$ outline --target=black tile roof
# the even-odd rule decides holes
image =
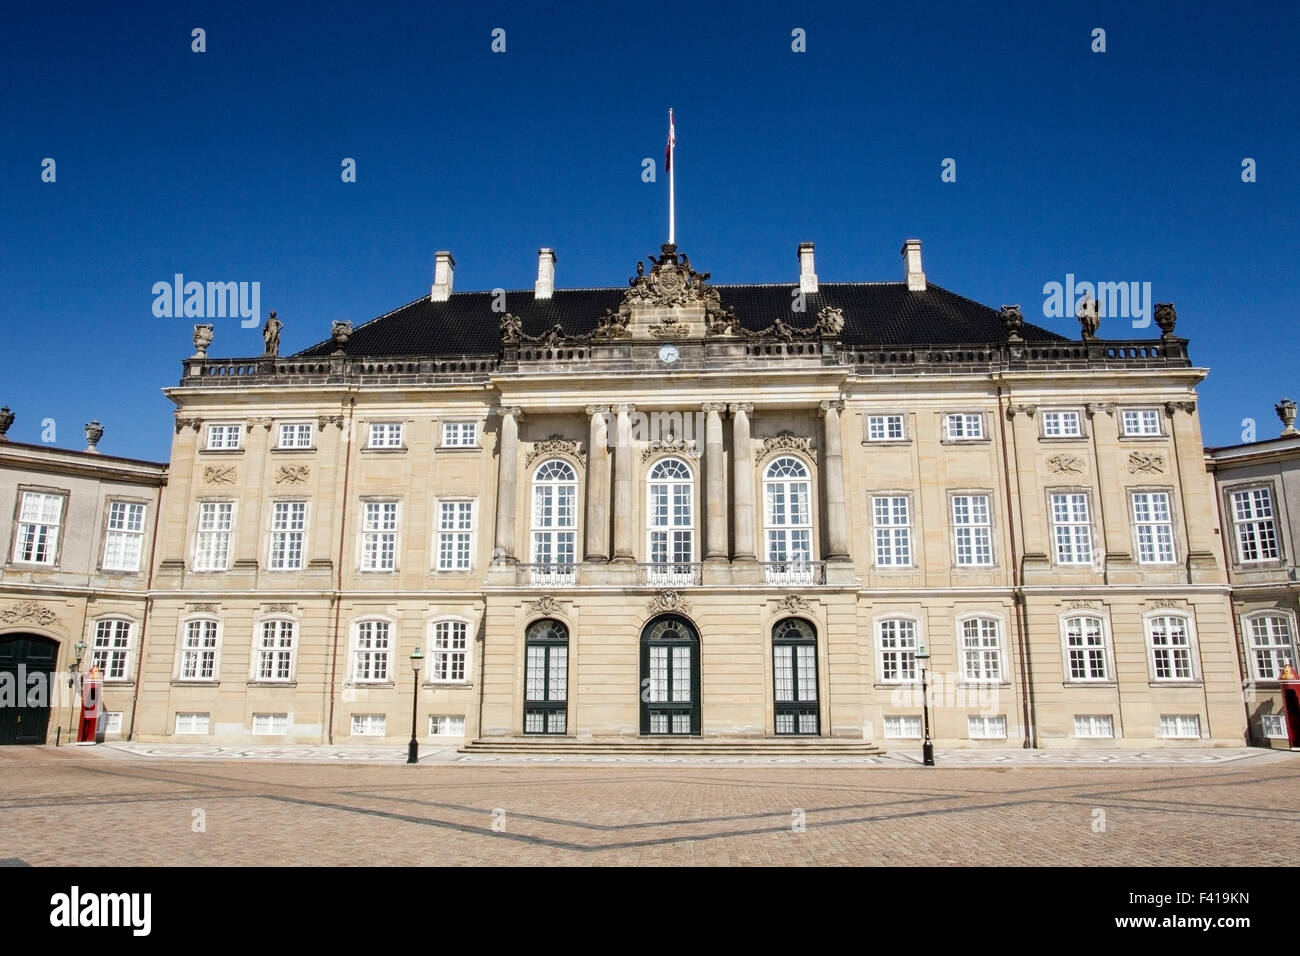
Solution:
[[[754,332],[766,328],[779,316],[793,327],[811,327],[822,307],[841,308],[846,321],[841,340],[847,346],[884,346],[938,344],[985,344],[1006,341],[1000,312],[930,283],[925,291],[909,291],[905,282],[884,283],[821,283],[818,292],[807,296],[805,313],[791,312],[793,284],[715,285],[723,306],[733,308],[743,327]],[[499,332],[500,313],[492,311],[493,292],[453,293],[447,301],[433,302],[425,296],[356,328],[344,349],[348,355],[410,355],[499,354],[501,347]],[[556,290],[549,300],[537,300],[532,290],[505,292],[505,310],[520,319],[526,335],[539,335],[559,323],[570,336],[590,333],[606,309],[617,310],[627,289],[623,288]],[[1070,341],[1064,337],[1026,322],[1021,333],[1028,342]],[[328,340],[296,353],[300,356],[323,356],[335,351],[334,342]]]

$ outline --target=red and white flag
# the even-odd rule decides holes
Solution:
[[[673,120],[673,112],[670,107],[669,116],[669,126],[668,137],[666,147],[665,172],[671,171],[672,154],[675,147],[675,128]]]

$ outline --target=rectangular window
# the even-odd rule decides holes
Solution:
[[[14,562],[20,562],[51,565],[55,563],[64,503],[64,495],[38,492],[23,492],[19,512],[19,521],[13,556]]]
[[[369,428],[368,448],[403,448],[403,423],[370,423]]]
[[[132,622],[125,620],[99,620],[95,626],[91,659],[92,667],[98,667],[105,681],[125,680],[127,676]]]
[[[442,446],[447,447],[473,447],[478,445],[477,422],[469,421],[445,422],[442,427]]]
[[[1232,492],[1231,496],[1235,540],[1237,544],[1238,560],[1243,563],[1278,559],[1279,554],[1271,491],[1267,487]]]
[[[868,420],[868,437],[870,441],[900,441],[904,439],[904,421],[902,415],[869,415]]]
[[[1261,715],[1261,727],[1264,737],[1271,739],[1288,739],[1287,729],[1284,717],[1281,713]]]
[[[973,618],[962,621],[962,648],[963,676],[966,681],[997,682],[1002,679],[999,622],[994,618]]]
[[[991,566],[993,562],[991,540],[991,517],[989,495],[953,495],[952,500],[954,534],[957,566]]]
[[[1173,563],[1175,559],[1173,528],[1169,492],[1133,492],[1132,497],[1134,527],[1137,535],[1139,562],[1145,564],[1158,564]]]
[[[469,570],[471,566],[474,501],[441,501],[439,505],[439,519],[437,539],[437,570],[442,571],[454,571]]]
[[[352,714],[351,719],[351,735],[356,736],[386,736],[386,715],[378,714]]]
[[[288,733],[288,713],[254,713],[252,723],[252,734],[260,736],[282,736]]]
[[[1076,492],[1072,493],[1055,493],[1051,495],[1052,518],[1057,564],[1090,565],[1092,560],[1091,528],[1087,493]]]
[[[1141,436],[1161,436],[1159,413],[1157,409],[1124,409],[1122,415],[1123,435],[1128,437]]]
[[[922,720],[921,716],[899,715],[886,715],[884,719],[884,738],[920,739],[922,735]]]
[[[269,570],[300,570],[303,566],[305,530],[306,502],[296,501],[273,501],[272,525],[268,566]]]
[[[290,620],[270,620],[262,622],[257,648],[256,671],[258,681],[288,681],[292,679],[296,623]]]
[[[182,643],[181,661],[179,671],[179,679],[206,681],[216,679],[216,666],[219,638],[219,625],[216,620],[206,619],[197,619],[186,622]]]
[[[465,717],[461,715],[429,715],[429,736],[463,737],[465,732]]]
[[[1005,715],[992,716],[982,715],[970,715],[968,719],[968,733],[969,739],[1007,739],[1007,720]]]
[[[911,566],[911,549],[910,501],[906,496],[872,496],[875,531],[875,553],[877,566]]]
[[[235,450],[240,448],[242,428],[239,424],[208,424],[206,450]]]
[[[362,570],[395,571],[398,518],[398,502],[365,502],[362,532]]]
[[[105,734],[109,737],[113,737],[120,736],[122,732],[122,720],[123,716],[122,712],[105,712]]]
[[[388,621],[362,621],[357,624],[354,653],[353,677],[355,682],[387,682],[389,677],[390,627]]]
[[[1074,737],[1079,738],[1114,738],[1113,715],[1075,715],[1074,720]]]
[[[430,650],[430,662],[429,681],[436,683],[459,683],[467,680],[468,666],[468,627],[464,621],[438,621],[433,624],[432,639]]]
[[[1154,680],[1190,680],[1194,679],[1190,639],[1187,620],[1181,617],[1170,616],[1152,618],[1148,625],[1154,671]]]
[[[140,571],[144,533],[145,504],[114,501],[109,503],[109,509],[102,566],[103,570],[134,572]]]
[[[313,427],[308,421],[298,423],[281,423],[279,426],[277,447],[281,449],[308,449],[312,447]]]
[[[879,624],[879,640],[881,659],[881,670],[880,681],[885,682],[902,682],[915,681],[919,678],[915,655],[917,648],[916,623],[908,619],[884,619]]]
[[[1249,619],[1247,633],[1249,645],[1249,656],[1255,678],[1259,680],[1277,680],[1287,663],[1294,663],[1290,625],[1289,619],[1281,615],[1260,615]]]
[[[228,566],[233,520],[234,502],[200,502],[194,565],[195,571],[224,571]]]
[[[1077,410],[1042,411],[1043,436],[1051,438],[1072,437],[1080,437],[1082,433],[1080,414]]]
[[[982,413],[953,413],[947,415],[945,420],[946,436],[948,441],[979,440],[984,439],[983,418]]]
[[[183,712],[178,712],[176,716],[175,731],[176,735],[203,735],[209,733],[210,717],[209,713]]]
[[[1168,739],[1199,739],[1201,735],[1200,728],[1199,715],[1160,715],[1161,737]]]
[[[1103,681],[1108,679],[1108,671],[1102,618],[1089,616],[1079,616],[1066,619],[1065,625],[1068,665],[1068,681]]]

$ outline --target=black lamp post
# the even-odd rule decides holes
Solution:
[[[407,764],[418,764],[419,754],[419,747],[417,737],[417,721],[419,678],[420,667],[423,659],[421,648],[417,645],[410,657],[414,672],[412,719],[411,737],[408,747],[408,753]]]
[[[928,661],[930,656],[925,644],[920,644],[914,656],[921,666],[922,697],[923,707],[923,737],[922,753],[924,766],[935,766],[933,747],[931,739],[928,718],[928,701],[925,665]]]
[[[76,707],[80,689],[78,685],[78,672],[88,645],[84,640],[79,640],[74,646],[75,657],[69,666],[69,673],[68,684],[69,688],[77,688],[72,697],[69,730],[70,740],[74,741],[77,735],[76,720]]]

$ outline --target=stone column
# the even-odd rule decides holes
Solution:
[[[610,459],[609,455],[606,414],[610,411],[609,405],[594,405],[585,407],[590,419],[590,427],[588,447],[586,524],[585,535],[585,560],[591,562],[606,562],[609,558]]]
[[[753,460],[751,454],[751,437],[749,416],[753,409],[753,404],[731,404],[730,409],[733,426],[733,494],[734,516],[734,561],[754,561],[756,557],[754,544],[753,479]]]
[[[844,481],[840,413],[844,407],[843,400],[821,401],[820,409],[824,422],[824,455],[827,533],[828,538],[825,558],[829,561],[848,561],[848,531]]]
[[[723,449],[723,434],[721,414],[727,407],[722,403],[706,403],[701,408],[706,414],[705,437],[705,484],[706,498],[704,510],[706,538],[705,560],[713,562],[726,561],[728,552]]]
[[[633,491],[632,487],[633,465],[632,456],[630,414],[635,411],[635,405],[624,404],[613,407],[617,414],[616,435],[616,447],[614,465],[614,545],[613,562],[630,563],[634,561]]]
[[[499,449],[499,470],[497,500],[496,533],[493,561],[503,560],[509,563],[515,563],[515,531],[519,453],[518,438],[518,423],[523,413],[518,406],[503,406],[498,408],[501,419]]]

